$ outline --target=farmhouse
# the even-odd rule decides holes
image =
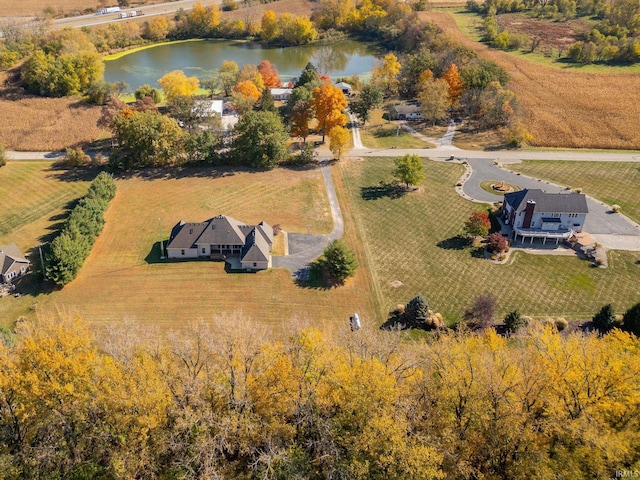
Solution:
[[[345,82],[339,82],[335,84],[336,87],[342,91],[344,95],[350,96],[352,92],[352,86],[349,84]]]
[[[512,228],[512,232],[515,240],[522,236],[523,243],[528,237],[531,244],[535,238],[542,238],[544,243],[549,239],[555,239],[557,244],[561,239],[565,240],[582,231],[588,210],[585,194],[574,193],[560,193],[554,194],[546,193],[539,189],[525,189],[520,191],[505,194],[501,216],[504,223]]]
[[[273,245],[273,228],[264,222],[260,222],[257,226],[243,224],[228,216],[219,215],[208,220],[198,223],[187,223],[182,220],[173,227],[167,247],[167,257],[175,259],[201,258],[224,259],[233,265],[238,265],[240,269],[252,271],[271,268],[271,253]]]
[[[9,283],[13,280],[16,279],[25,274],[29,271],[30,263],[21,252],[15,243],[4,246],[0,245],[0,283]]]
[[[414,120],[421,119],[422,117],[420,106],[415,104],[400,104],[391,106],[390,115],[393,120]]]

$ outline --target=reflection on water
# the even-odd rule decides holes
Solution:
[[[196,76],[202,80],[209,79],[215,75],[224,60],[234,60],[240,67],[249,63],[257,65],[265,58],[277,66],[282,79],[289,79],[297,76],[307,63],[311,61],[317,66],[320,73],[327,74],[334,78],[355,75],[367,76],[371,71],[377,51],[372,45],[350,40],[343,40],[327,45],[316,45],[281,48],[263,48],[260,44],[254,43],[213,40],[162,45],[126,55],[118,59],[105,61],[105,80],[109,82],[125,81],[133,90],[143,84],[148,84],[158,87],[157,80],[172,70],[183,70],[188,76]]]

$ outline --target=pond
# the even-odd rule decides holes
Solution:
[[[216,75],[217,70],[224,60],[234,61],[241,67],[246,64],[258,65],[262,60],[268,60],[276,66],[283,80],[297,77],[308,62],[312,62],[321,74],[326,74],[333,78],[355,75],[366,77],[371,73],[375,57],[380,53],[374,45],[350,40],[341,40],[330,44],[277,48],[266,48],[256,43],[222,40],[207,40],[165,44],[134,52],[116,59],[105,61],[105,80],[109,82],[125,81],[133,90],[144,84],[158,87],[157,80],[172,70],[183,70],[187,76],[195,76],[202,80],[210,79]]]

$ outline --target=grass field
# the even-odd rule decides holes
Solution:
[[[295,285],[288,271],[279,269],[250,274],[225,273],[223,262],[198,261],[158,263],[158,242],[161,235],[166,240],[171,227],[180,219],[200,221],[222,212],[248,223],[264,220],[293,232],[306,232],[309,224],[311,232],[328,233],[333,226],[319,169],[297,170],[281,169],[265,172],[201,169],[189,169],[172,176],[163,172],[151,177],[118,178],[118,191],[106,214],[106,225],[77,279],[61,290],[35,296],[27,295],[18,300],[11,298],[0,299],[0,317],[7,324],[20,315],[34,315],[32,305],[37,302],[37,312],[46,312],[58,309],[81,312],[86,320],[95,323],[119,322],[128,317],[147,325],[178,326],[185,320],[202,318],[206,320],[217,314],[239,312],[277,330],[283,321],[296,317],[319,325],[344,321],[357,309],[365,318],[378,320],[367,269],[359,269],[357,276],[339,289],[313,289]],[[361,263],[366,263],[352,229],[347,229],[346,242],[357,250]],[[348,219],[348,206],[344,213]]]
[[[640,222],[640,163],[546,161],[525,161],[520,164],[513,164],[505,165],[508,169],[531,176],[574,188],[582,188],[585,193],[610,205],[617,204],[622,207],[622,212],[636,222]]]
[[[640,265],[636,264],[637,253],[609,252],[609,268],[603,269],[593,268],[591,263],[571,256],[530,255],[517,251],[507,265],[492,264],[456,239],[470,213],[483,207],[464,200],[454,192],[453,186],[463,171],[462,166],[426,161],[426,179],[419,191],[397,198],[381,195],[376,199],[364,199],[366,189],[391,180],[393,165],[390,159],[368,157],[366,162],[353,162],[342,164],[360,235],[368,250],[374,279],[380,292],[382,305],[389,309],[400,303],[405,303],[418,293],[422,293],[433,310],[441,312],[450,321],[457,320],[474,297],[488,289],[497,296],[500,315],[517,308],[522,314],[537,316],[550,315],[572,318],[590,318],[603,304],[612,303],[619,312],[640,300]],[[390,282],[401,281],[403,285],[396,289]]]
[[[57,16],[62,16],[66,14],[80,14],[88,9],[92,9],[97,10],[103,6],[103,2],[96,0],[22,0],[18,2],[7,0],[0,0],[0,17],[10,17],[38,15],[42,15],[45,9],[50,10]],[[130,2],[131,7],[135,7],[147,4],[159,3],[163,0],[138,0]],[[118,1],[106,2],[106,6],[117,5]]]
[[[637,126],[637,120],[640,116],[640,73],[621,73],[620,69],[603,69],[602,73],[586,72],[578,67],[571,69],[561,69],[527,60],[525,56],[518,56],[492,49],[474,40],[461,31],[451,13],[440,11],[421,12],[424,18],[437,24],[454,39],[505,68],[511,77],[510,87],[516,94],[524,112],[526,125],[534,136],[533,145],[572,148],[595,148],[640,149],[640,130]]]
[[[384,111],[381,109],[376,109],[371,112],[371,120],[363,127],[361,127],[360,132],[362,142],[365,147],[372,148],[430,148],[433,146],[419,139],[402,129],[398,129],[398,124],[387,121],[383,117]]]

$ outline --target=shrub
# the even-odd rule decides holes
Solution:
[[[496,298],[492,293],[485,291],[484,293],[474,298],[471,307],[464,312],[463,319],[473,328],[483,328],[491,325],[497,308],[497,302]]]
[[[65,162],[69,165],[74,167],[78,167],[86,165],[92,160],[79,146],[75,148],[67,148],[65,152]]]
[[[617,213],[621,210],[621,209],[620,205],[614,204],[611,208],[612,212]]]
[[[0,167],[6,165],[7,161],[7,155],[4,146],[0,144]]]
[[[469,218],[464,225],[464,229],[467,234],[473,236],[485,236],[488,234],[491,224],[489,217],[486,213],[480,212],[473,212]]]
[[[492,253],[497,254],[501,253],[507,250],[508,246],[508,243],[504,236],[501,233],[497,232],[491,234],[486,237],[485,241],[487,250]]]
[[[568,327],[568,322],[565,318],[559,317],[555,320],[555,325],[557,330],[560,332],[564,330]]]

